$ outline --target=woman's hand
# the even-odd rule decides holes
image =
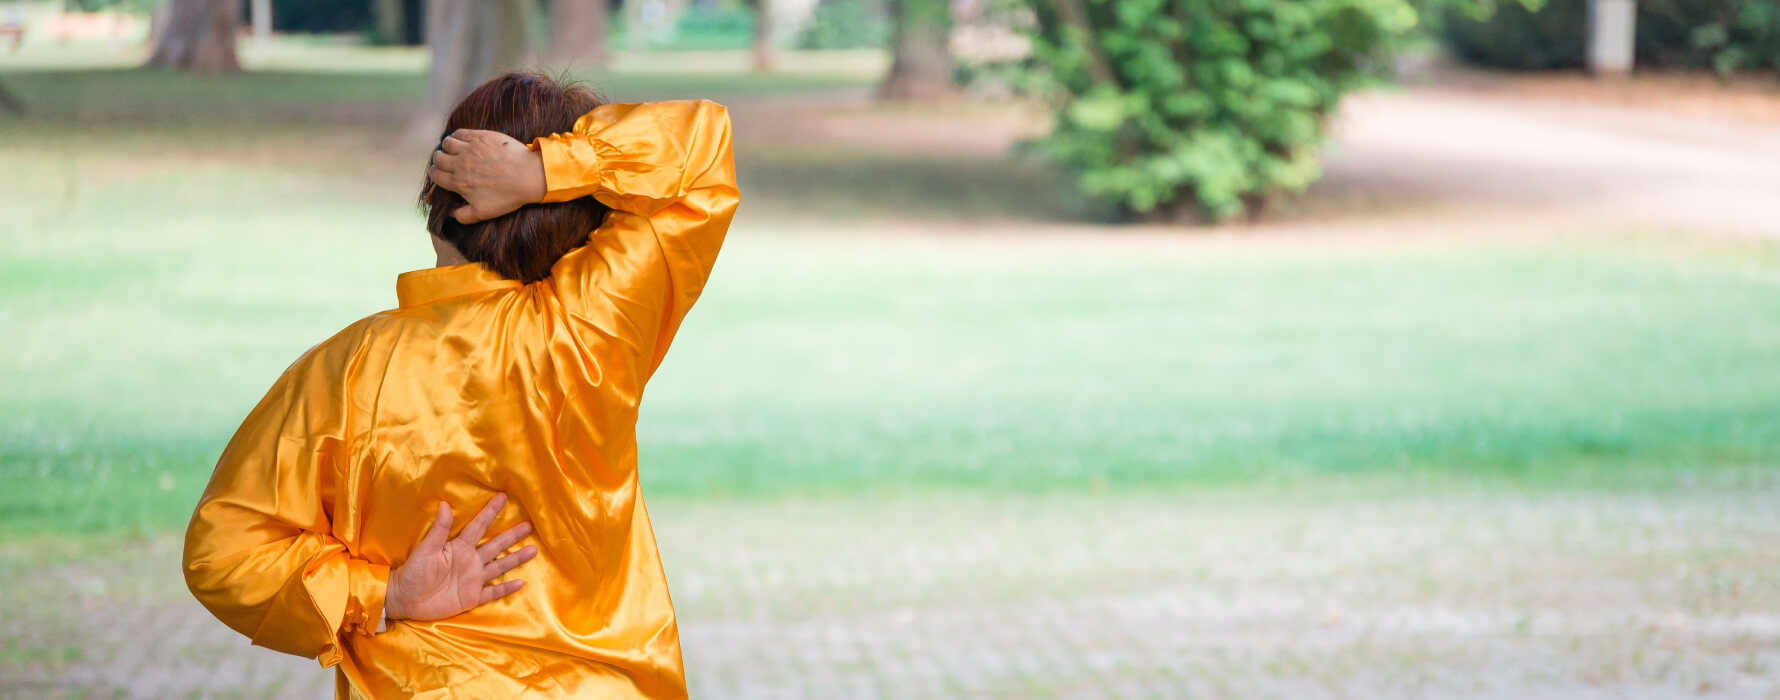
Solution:
[[[510,136],[496,131],[458,129],[443,140],[440,150],[435,151],[428,171],[435,184],[464,198],[468,204],[450,213],[459,223],[469,224],[494,218],[514,211],[525,205],[540,202],[546,194],[546,180],[541,156]]]
[[[491,586],[486,584],[535,556],[538,548],[529,546],[502,558],[499,554],[531,533],[530,523],[521,523],[478,546],[479,541],[507,501],[506,494],[497,494],[455,539],[449,539],[453,511],[441,501],[437,518],[405,562],[391,571],[385,595],[385,617],[389,619],[437,620],[451,617],[519,590],[524,582],[514,580]]]

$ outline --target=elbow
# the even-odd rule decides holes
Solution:
[[[207,593],[215,590],[219,573],[214,563],[217,557],[216,541],[212,534],[215,525],[206,517],[206,504],[201,503],[189,523],[184,537],[181,561],[182,575],[190,592],[208,607]]]
[[[217,619],[238,632],[249,634],[247,615],[242,615],[241,595],[233,578],[236,568],[227,553],[220,550],[221,541],[215,534],[213,524],[204,517],[204,510],[201,506],[187,529],[181,560],[181,572],[187,588],[193,597]]]
[[[226,571],[217,567],[207,543],[199,532],[199,528],[196,523],[187,532],[181,565],[182,575],[188,590],[195,599],[220,620],[228,622],[226,611],[219,609],[219,595],[226,591]]]

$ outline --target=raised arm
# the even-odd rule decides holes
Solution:
[[[585,246],[566,255],[553,270],[556,285],[570,309],[606,335],[626,336],[643,353],[643,380],[658,366],[682,320],[702,292],[739,203],[728,113],[725,107],[705,100],[603,106],[580,118],[572,132],[536,140],[547,181],[546,203],[590,196],[612,208],[613,212]]]
[[[681,320],[703,289],[739,202],[727,109],[707,100],[604,105],[581,117],[570,132],[536,139],[529,150],[507,135],[492,131],[460,130],[445,139],[431,166],[431,179],[440,186],[462,195],[468,204],[452,214],[466,224],[503,215],[529,203],[556,202],[591,196],[614,210],[603,226],[592,234],[588,244],[564,256],[552,270],[552,279],[569,310],[592,341],[617,340],[643,353],[643,380],[659,363]]]

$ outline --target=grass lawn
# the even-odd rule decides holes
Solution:
[[[753,141],[741,133],[745,204],[713,282],[649,393],[640,427],[645,485],[652,497],[743,498],[963,490],[980,494],[1161,491],[1265,485],[1303,494],[1354,482],[1382,489],[1464,484],[1666,487],[1780,466],[1780,245],[1592,229],[1561,236],[1452,240],[1210,236],[1031,223],[1055,209],[1047,175],[1008,159],[830,153],[802,144]],[[271,73],[208,81],[161,73],[106,70],[0,73],[35,111],[0,124],[0,387],[0,535],[164,531],[181,526],[231,430],[296,355],[351,321],[392,305],[395,274],[432,263],[413,199],[421,158],[387,143],[420,80],[408,72]],[[622,74],[605,85],[615,99],[696,96],[736,99],[861,87],[859,75],[702,76]],[[981,232],[947,219],[990,221]]]

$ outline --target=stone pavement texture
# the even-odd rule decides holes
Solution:
[[[1246,698],[1435,697],[1524,698],[1692,697],[1780,698],[1780,483],[1742,488],[1685,489],[1663,494],[1452,494],[1373,498],[1015,497],[766,502],[676,502],[652,504],[679,615],[694,698]],[[324,698],[331,676],[312,662],[255,648],[205,614],[185,593],[178,577],[175,537],[125,543],[14,543],[0,548],[11,589],[0,611],[0,698]]]

